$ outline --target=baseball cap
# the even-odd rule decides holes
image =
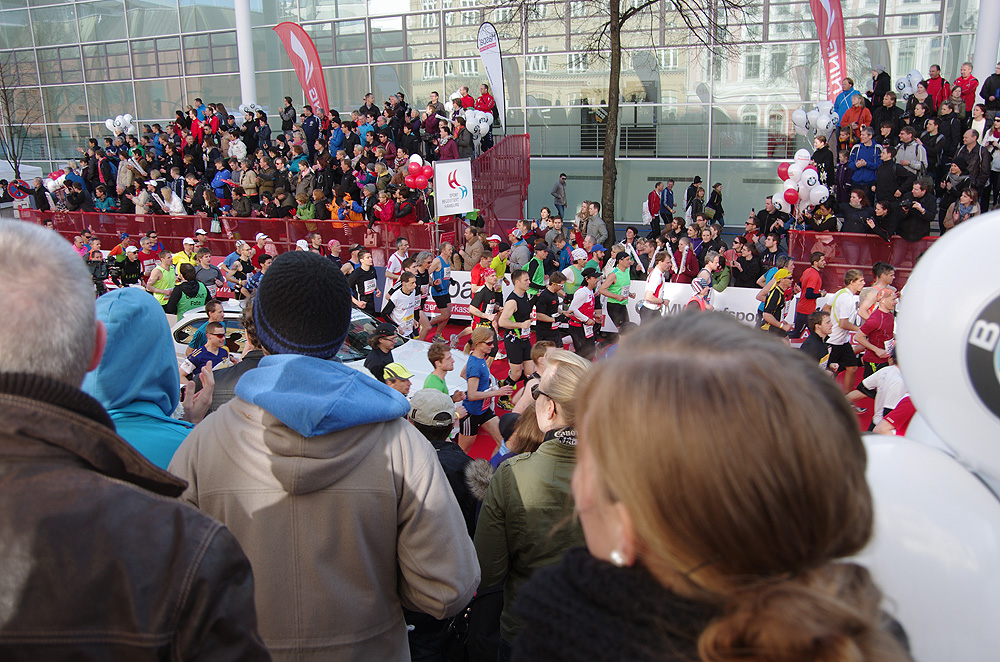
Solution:
[[[265,239],[269,239],[269,236],[262,232],[256,233],[255,240]]]
[[[604,252],[607,250],[600,244],[596,244],[591,250],[592,253],[597,252]]]
[[[128,246],[125,250],[126,253],[137,253],[138,249],[134,246]]]
[[[204,229],[198,228],[200,229],[195,230],[195,234],[198,235],[207,235],[207,233]]]
[[[510,412],[502,415],[499,420],[499,427],[501,436],[505,440],[509,440],[513,434],[520,417],[519,413]]]
[[[409,379],[413,377],[412,373],[399,363],[395,362],[385,365],[384,372],[384,378],[387,380],[392,379],[394,380]]]
[[[522,233],[520,229],[516,228],[512,230],[511,235],[514,237],[518,239],[522,238]]]
[[[309,245],[305,239],[300,239],[296,241],[296,247],[303,251],[309,251]]]
[[[571,256],[574,261],[583,259],[587,259],[588,256],[586,250],[581,248],[577,248],[572,251]]]
[[[499,235],[495,234],[491,235],[487,238],[487,241],[498,241],[498,242],[502,241],[502,239]]]
[[[241,248],[246,246],[247,245],[246,241],[242,240],[237,240],[235,244],[236,249],[237,248]]]
[[[600,272],[596,268],[592,267],[588,267],[582,271],[583,278],[600,277]]]
[[[120,235],[120,239],[123,240],[129,238],[129,234],[126,232],[122,232]]]
[[[774,281],[779,281],[786,278],[792,278],[792,272],[786,269],[779,269],[774,276]]]
[[[621,251],[616,257],[616,263],[628,258],[631,258],[631,255],[626,251]]]
[[[393,325],[386,323],[382,323],[377,326],[373,332],[373,335],[377,337],[383,337],[394,336],[396,333],[396,329]]]
[[[354,243],[355,244],[351,244],[349,248],[349,252],[353,252],[361,249],[361,245]]]
[[[418,390],[410,399],[411,409],[410,418],[418,424],[430,426],[449,426],[454,423],[455,405],[451,398],[441,391],[430,388]],[[390,366],[397,366],[400,364],[390,364]],[[388,373],[388,365],[385,372]]]
[[[182,243],[186,245],[189,244],[194,245],[195,243],[194,239],[190,237],[186,237],[183,241]]]

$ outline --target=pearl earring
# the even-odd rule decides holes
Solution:
[[[610,560],[612,564],[618,567],[623,567],[626,565],[625,558],[623,554],[620,550],[616,549],[610,552]]]

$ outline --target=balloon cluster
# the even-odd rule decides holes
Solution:
[[[462,107],[460,101],[462,96],[460,91],[456,90],[450,97],[450,100],[444,103],[445,110],[448,115],[452,117],[456,116],[457,112],[461,110]]]
[[[897,80],[895,84],[896,91],[906,100],[915,92],[917,84],[925,79],[920,71],[915,69],[910,71],[906,76]]]
[[[259,111],[263,109],[255,103],[246,103],[239,105],[238,110],[245,114],[249,114],[255,116],[258,110]]]
[[[792,119],[796,132],[800,135],[814,138],[820,135],[828,138],[836,131],[841,117],[833,109],[833,103],[829,101],[823,101],[808,112],[802,109],[795,110],[792,115]]]
[[[427,188],[434,174],[433,167],[428,164],[424,164],[423,160],[419,154],[412,154],[409,158],[407,169],[408,173],[404,179],[404,184],[408,187],[423,190]]]
[[[781,211],[788,213],[793,207],[803,211],[810,205],[817,205],[829,197],[830,191],[827,186],[819,183],[819,174],[816,168],[810,164],[811,156],[808,150],[800,149],[796,154],[793,161],[780,164],[778,168],[778,176],[783,180],[783,187],[772,197],[773,205]]]
[[[119,115],[112,119],[110,118],[105,121],[105,125],[108,130],[117,135],[121,135],[125,134],[132,135],[137,135],[137,127],[133,122],[133,117],[128,113],[123,115]]]

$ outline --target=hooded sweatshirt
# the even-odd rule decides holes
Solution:
[[[155,299],[135,288],[121,288],[98,298],[95,305],[97,318],[105,324],[108,334],[106,349],[98,367],[86,375],[82,389],[101,403],[110,414],[119,434],[155,465],[165,470],[176,450],[192,428],[191,424],[171,418],[179,403],[179,374],[177,360],[166,319]]]
[[[183,498],[225,523],[239,541],[254,567],[256,602],[261,633],[275,660],[376,661],[401,662],[410,659],[402,607],[440,619],[458,613],[471,599],[479,583],[479,567],[463,516],[432,446],[403,418],[410,408],[405,397],[361,372],[336,362],[295,355],[269,355],[237,382],[235,397],[199,424],[176,454],[169,470],[190,482]]]

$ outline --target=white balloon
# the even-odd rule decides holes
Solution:
[[[806,211],[810,205],[808,198],[800,198],[798,202],[797,201],[796,208],[801,212]]]
[[[790,178],[783,182],[783,191],[792,190],[798,190],[799,186],[798,182]]]
[[[782,212],[786,213],[790,210],[790,206],[784,198],[784,189],[783,189],[776,192],[772,197],[772,202],[775,208]]]
[[[819,178],[818,172],[815,168],[810,166],[804,169],[800,178],[800,182],[805,184],[809,188],[811,188],[817,184],[818,184]]]
[[[818,184],[810,189],[810,203],[814,205],[818,205],[829,197],[830,192],[827,186],[820,184]]]
[[[917,83],[925,79],[921,71],[917,69],[914,69],[909,72],[906,77],[912,88],[916,88]]]
[[[411,154],[408,160],[409,163],[416,163],[419,165],[423,165],[423,159],[419,154],[415,153]]]
[[[815,126],[817,120],[820,114],[817,109],[813,109],[807,113],[807,121],[810,126]]]
[[[123,121],[128,124],[132,122],[133,121],[133,117],[129,114],[125,114],[124,116],[123,114]]]
[[[833,111],[832,110],[829,114],[831,120],[834,124],[835,125],[839,125],[840,120],[841,118],[839,114]]]
[[[902,92],[908,85],[908,81],[906,77],[900,78],[895,82],[895,88],[898,92]]]
[[[796,134],[803,136],[807,136],[808,134],[808,129],[804,126],[795,125],[795,130]]]
[[[864,440],[868,453],[867,480],[871,489],[875,511],[874,537],[856,560],[868,568],[885,595],[884,609],[900,622],[909,637],[913,656],[915,660],[993,660],[1000,643],[1000,628],[996,628],[995,617],[1000,608],[1000,501],[975,477],[947,455],[906,438],[865,435]],[[951,399],[939,392],[943,400]]]
[[[792,118],[793,124],[797,127],[805,127],[807,120],[807,116],[806,112],[802,109],[796,109],[793,113]]]
[[[801,149],[796,152],[794,159],[797,162],[803,167],[811,160],[811,153],[806,149]]]
[[[817,106],[818,109],[821,115],[824,114],[828,114],[832,111],[834,107],[834,103],[830,101],[821,101]]]
[[[110,119],[106,119],[105,124],[106,128],[110,131],[114,131],[115,127],[114,120],[109,118]]]
[[[444,103],[445,110],[448,115],[452,113],[454,106],[453,102],[452,101],[448,101]]]
[[[817,135],[829,136],[836,128],[837,124],[830,115],[824,114],[819,117],[816,128]]]
[[[979,216],[957,226],[933,243],[914,270],[902,293],[902,303],[897,322],[897,348],[904,377],[914,403],[932,429],[955,453],[960,462],[994,483],[1000,482],[1000,369],[1000,295],[988,261],[969,260],[969,256],[980,253],[985,246],[995,246],[1000,240],[1000,209]],[[956,287],[941,273],[964,273],[963,287]]]
[[[790,181],[797,184],[804,168],[796,156],[796,160],[790,164],[787,170],[788,178],[786,182]]]

